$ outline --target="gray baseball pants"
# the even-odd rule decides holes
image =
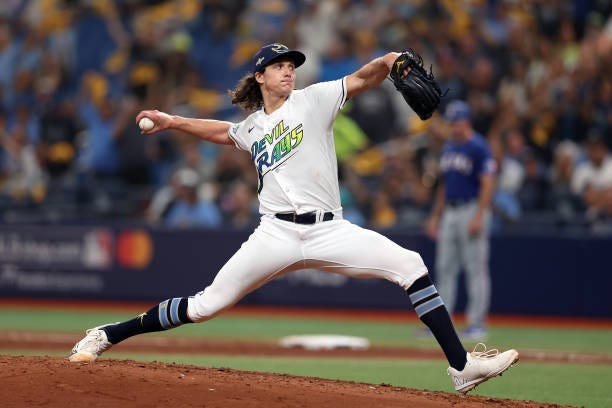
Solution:
[[[466,310],[466,317],[468,326],[475,326],[484,327],[485,325],[490,303],[490,278],[488,262],[490,249],[489,247],[490,213],[486,214],[483,229],[479,235],[470,238],[468,231],[468,226],[477,209],[477,202],[473,202],[454,207],[446,207],[441,218],[436,249],[436,286],[448,310],[452,314],[456,306],[458,276],[463,267],[465,274],[468,299]]]

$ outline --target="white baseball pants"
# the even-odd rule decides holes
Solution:
[[[190,319],[195,322],[206,321],[235,304],[247,294],[279,276],[299,269],[312,268],[358,278],[384,278],[407,290],[418,278],[427,274],[427,269],[421,257],[418,253],[403,248],[377,232],[362,228],[342,219],[338,219],[307,225],[297,224],[277,219],[270,214],[261,217],[261,222],[249,238],[219,271],[211,285],[189,299],[187,312]]]

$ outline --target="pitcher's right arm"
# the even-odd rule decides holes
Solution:
[[[154,127],[146,131],[142,131],[143,134],[152,134],[160,131],[169,129],[178,130],[197,137],[203,140],[217,144],[235,145],[229,136],[228,132],[232,124],[231,122],[209,119],[186,118],[176,115],[172,115],[156,110],[143,110],[136,117],[136,124],[144,117],[147,117],[154,122]]]

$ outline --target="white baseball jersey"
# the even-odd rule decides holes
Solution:
[[[259,175],[259,191],[260,213],[267,214],[290,212],[304,213],[319,210],[341,213],[336,156],[332,129],[333,121],[346,100],[346,78],[334,81],[315,84],[301,90],[294,90],[282,106],[268,116],[262,109],[249,115],[245,120],[230,127],[229,135],[239,149],[249,151]]]
[[[337,174],[337,165],[332,130],[333,121],[346,99],[346,79],[315,84],[302,90],[295,90],[279,109],[268,116],[262,109],[250,115],[242,122],[232,125],[228,133],[238,148],[249,151],[259,174],[260,186],[259,194],[261,222],[249,238],[219,271],[211,285],[189,299],[187,313],[192,322],[201,322],[212,318],[238,301],[249,292],[282,275],[298,269],[312,268],[359,278],[384,278],[407,290],[415,280],[427,273],[427,269],[418,253],[403,248],[379,233],[362,228],[342,219]],[[290,212],[304,213],[327,211],[335,213],[333,219],[306,225],[278,219],[272,214]]]

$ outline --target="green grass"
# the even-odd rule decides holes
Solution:
[[[374,345],[399,346],[407,346],[423,348],[438,348],[433,339],[422,339],[415,336],[415,331],[423,326],[419,324],[410,323],[333,320],[324,320],[308,318],[292,318],[240,317],[232,315],[219,317],[203,324],[181,326],[174,330],[162,333],[161,335],[241,340],[275,341],[284,336],[296,334],[314,334],[329,333],[367,337]],[[582,353],[598,353],[612,356],[612,329],[584,329],[576,330],[545,328],[539,329],[531,327],[502,327],[492,326],[487,343],[498,348],[515,348],[521,350],[543,350]],[[0,330],[31,330],[73,332],[81,332],[85,329],[104,323],[127,320],[137,314],[115,312],[55,310],[45,311],[16,308],[2,308],[0,312]],[[466,347],[471,347],[474,343],[466,343]]]
[[[301,358],[226,356],[219,355],[201,356],[173,354],[156,355],[135,353],[124,353],[111,350],[103,358],[133,359],[141,361],[155,361],[197,365],[212,367],[228,367],[241,370],[272,372],[378,384],[387,384],[413,388],[452,392],[452,387],[449,377],[445,375],[446,364],[439,360],[417,360],[361,359],[353,360],[338,358]],[[612,377],[612,367],[603,365],[536,363],[520,363],[505,373],[502,379],[490,381],[478,387],[472,394],[505,398],[598,408],[608,407],[612,406],[612,394],[609,389],[609,381]],[[15,355],[36,355],[41,354],[30,351],[13,350],[8,352]],[[47,353],[47,355],[64,355],[65,353]]]
[[[301,358],[229,356],[210,355],[142,354],[125,353],[118,347],[105,354],[104,358],[127,358],[145,361],[160,361],[283,373],[339,379],[377,384],[383,383],[420,389],[451,391],[450,379],[445,375],[446,363],[441,361],[373,359]],[[413,323],[354,321],[301,318],[262,317],[225,315],[203,324],[186,325],[167,332],[151,334],[146,336],[174,336],[218,339],[275,341],[286,335],[330,333],[367,337],[374,345],[403,346],[425,348],[439,348],[434,340],[416,338],[414,333],[422,325]],[[612,407],[612,395],[609,384],[612,380],[612,365],[565,364],[520,362],[518,366],[506,373],[501,381],[491,381],[479,387],[475,394],[588,407]],[[510,346],[519,350],[536,350],[575,353],[598,353],[612,357],[612,329],[586,329],[572,330],[557,328],[512,327],[492,326],[487,344],[493,347],[504,349]],[[80,333],[87,328],[104,323],[129,319],[140,312],[91,310],[80,311],[59,309],[43,310],[0,307],[0,330],[30,330],[64,332]],[[66,352],[0,350],[4,354],[52,355],[65,356]]]

